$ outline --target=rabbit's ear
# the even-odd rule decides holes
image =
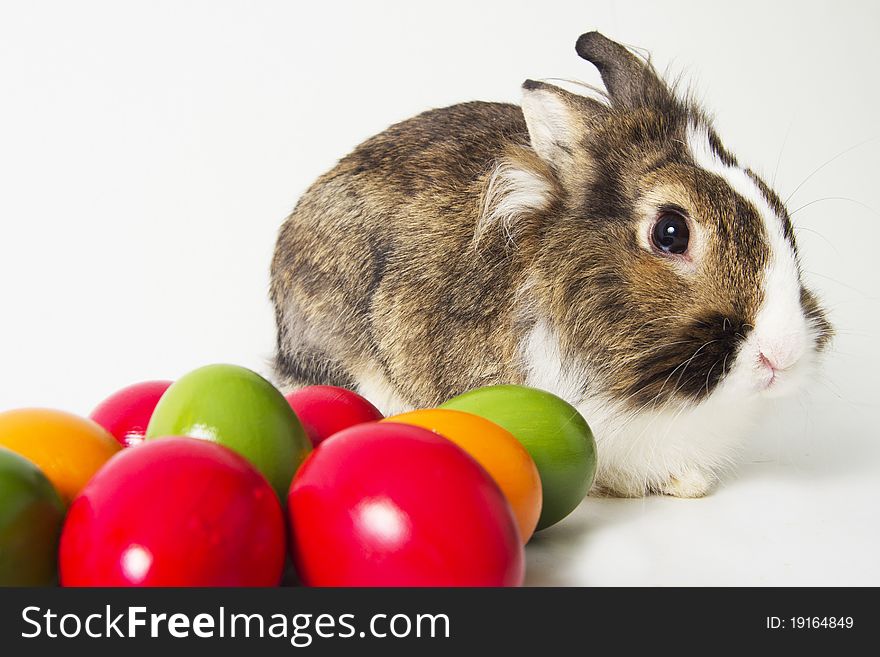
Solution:
[[[608,109],[598,101],[571,93],[556,86],[527,79],[522,85],[523,93],[521,105],[527,126],[532,147],[541,159],[550,164],[557,170],[563,170],[574,161],[575,155],[588,131],[589,120],[598,113],[604,112]]]
[[[647,60],[640,58],[624,46],[607,38],[599,32],[593,31],[580,36],[576,44],[576,51],[579,56],[595,65],[601,75],[613,105],[626,108],[664,105],[674,100],[672,93]]]

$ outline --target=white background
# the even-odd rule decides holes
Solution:
[[[208,362],[236,362],[264,372],[274,343],[273,319],[267,298],[268,266],[277,229],[305,187],[358,142],[398,120],[430,107],[474,99],[516,101],[522,79],[564,77],[598,83],[598,74],[572,49],[578,34],[596,27],[617,40],[649,49],[659,69],[685,73],[716,117],[721,137],[740,158],[773,179],[794,212],[807,278],[829,305],[839,333],[823,374],[801,397],[782,402],[753,437],[743,465],[708,499],[587,500],[568,520],[538,537],[529,547],[529,584],[880,584],[880,449],[877,438],[878,278],[878,79],[880,11],[875,2],[513,2],[447,2],[309,2],[3,2],[0,11],[0,409],[37,404],[86,414],[105,395],[125,384],[149,378],[172,378]]]

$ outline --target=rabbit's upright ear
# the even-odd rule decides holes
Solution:
[[[576,44],[576,51],[579,56],[595,65],[599,72],[606,87],[613,106],[632,108],[643,106],[655,107],[664,105],[674,100],[672,93],[647,60],[640,58],[622,45],[609,39],[600,33],[593,30],[580,36]]]
[[[539,157],[558,171],[562,172],[575,161],[581,143],[587,135],[591,119],[599,113],[608,110],[603,104],[591,98],[577,95],[555,86],[541,82],[527,80],[522,84],[523,94],[521,105],[529,134],[531,145]]]

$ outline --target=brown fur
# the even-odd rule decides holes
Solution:
[[[513,291],[509,282],[523,278],[527,254],[509,251],[497,236],[474,251],[472,242],[483,193],[495,157],[513,143],[527,143],[528,137],[520,110],[511,104],[469,103],[441,110],[433,110],[395,126],[361,145],[310,188],[281,230],[272,269],[272,295],[279,317],[279,372],[303,383],[350,382],[345,376],[325,376],[373,368],[382,373],[415,404],[439,402],[456,391],[500,380],[516,381],[516,334],[512,327]],[[319,366],[295,372],[304,356]],[[305,337],[290,336],[290,324],[304,327]]]

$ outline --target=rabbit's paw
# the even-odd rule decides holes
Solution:
[[[715,478],[701,470],[691,469],[673,476],[661,487],[660,492],[666,495],[682,498],[698,498],[706,496],[715,484]]]

